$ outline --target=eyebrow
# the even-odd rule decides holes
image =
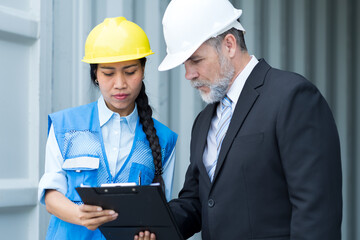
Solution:
[[[193,61],[197,59],[201,58],[201,56],[197,55],[193,55],[189,57],[186,61],[190,61],[188,60]]]
[[[136,67],[140,64],[134,64],[130,65],[123,67],[123,69],[127,69],[132,67]]]

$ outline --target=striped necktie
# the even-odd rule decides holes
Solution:
[[[217,126],[216,138],[217,150],[217,157],[216,159],[211,166],[211,167],[208,173],[211,180],[212,181],[216,167],[217,161],[223,140],[225,136],[232,117],[232,110],[231,106],[232,102],[228,97],[227,95],[222,99],[221,104],[221,116]]]

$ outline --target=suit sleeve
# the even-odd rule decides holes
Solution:
[[[302,82],[291,91],[278,114],[277,129],[278,144],[285,175],[287,181],[290,200],[292,205],[291,230],[291,239],[302,240],[316,240],[320,239],[335,240],[341,239],[342,201],[342,180],[340,150],[340,144],[337,129],[331,112],[325,100],[318,91],[315,86],[308,82]]]
[[[172,211],[177,223],[181,233],[185,239],[190,237],[201,230],[201,206],[199,198],[199,185],[198,180],[199,174],[197,166],[190,156],[190,164],[187,170],[183,187],[179,194],[178,200],[177,198],[169,202],[169,205]],[[194,134],[198,117],[195,120],[192,131],[192,140]],[[191,152],[192,152],[193,147],[191,147]],[[194,144],[191,142],[191,146]]]

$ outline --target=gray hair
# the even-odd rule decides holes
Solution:
[[[209,39],[204,43],[208,44],[216,49],[218,53],[221,51],[221,44],[223,40],[227,34],[231,34],[235,37],[237,45],[240,47],[241,51],[246,52],[247,52],[247,48],[245,42],[244,35],[243,31],[237,30],[236,28],[232,28],[215,37]]]

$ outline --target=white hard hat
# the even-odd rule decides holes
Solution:
[[[234,27],[242,31],[245,31],[241,24],[236,20],[242,15],[242,10],[234,8],[232,4],[227,0],[172,0],[169,4],[166,10],[162,21],[164,36],[167,47],[167,55],[159,66],[158,70],[163,71],[171,69],[183,63],[207,40],[212,37],[214,37]]]

